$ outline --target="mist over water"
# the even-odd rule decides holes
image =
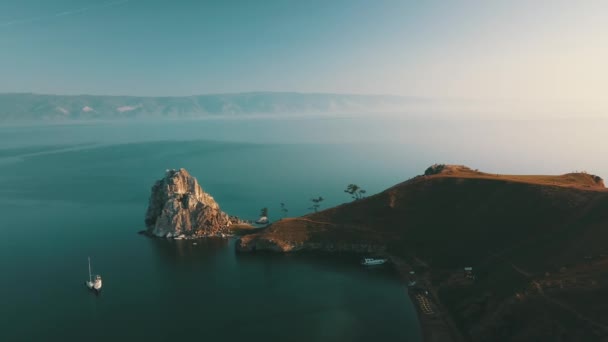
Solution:
[[[40,148],[46,150],[65,148],[89,148],[93,145],[106,145],[162,141],[185,141],[204,140],[272,145],[359,145],[352,151],[361,157],[357,162],[375,158],[364,165],[379,161],[390,164],[381,169],[386,170],[409,166],[401,171],[413,171],[417,174],[429,163],[440,162],[464,164],[490,172],[537,173],[549,173],[554,174],[584,169],[608,177],[608,161],[599,156],[608,147],[603,134],[608,128],[608,119],[537,119],[533,120],[421,119],[401,118],[394,116],[385,116],[378,114],[378,118],[362,117],[333,117],[274,119],[248,119],[244,118],[173,121],[145,121],[66,124],[35,126],[0,126],[0,144],[4,150],[16,147]]]
[[[547,120],[529,121],[433,120],[349,118],[294,118],[105,123],[0,127],[0,215],[3,219],[0,243],[0,267],[2,275],[0,336],[16,339],[44,340],[137,338],[158,341],[170,338],[194,338],[217,340],[354,340],[420,340],[416,316],[403,286],[389,270],[368,271],[358,267],[356,257],[344,255],[329,259],[309,256],[235,255],[233,241],[209,240],[194,246],[188,241],[151,240],[135,234],[142,228],[150,187],[167,169],[185,167],[229,214],[253,220],[262,207],[269,207],[271,220],[279,219],[279,203],[285,202],[291,217],[308,213],[311,197],[324,196],[323,209],[350,200],[343,191],[348,183],[358,183],[372,195],[422,172],[435,162],[464,164],[490,173],[559,174],[581,169],[608,178],[608,160],[602,156],[607,146],[603,134],[608,128],[608,120]],[[104,276],[104,293],[95,298],[81,285],[87,276],[86,256],[93,258],[93,269]]]

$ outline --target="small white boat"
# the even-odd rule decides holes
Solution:
[[[269,222],[269,221],[268,217],[264,216],[262,216],[257,220],[254,222],[257,224],[268,224]]]
[[[387,262],[387,259],[379,258],[365,258],[361,261],[361,265],[368,266],[381,265]]]
[[[91,270],[90,257],[88,258],[89,266],[89,280],[84,282],[86,283],[85,284],[89,289],[94,291],[98,293],[101,291],[102,285],[102,279],[100,275],[96,275],[94,281],[92,278]]]

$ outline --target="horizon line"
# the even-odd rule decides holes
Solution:
[[[52,96],[93,96],[116,97],[156,98],[182,98],[202,96],[236,95],[261,94],[287,94],[310,95],[327,95],[350,96],[379,96],[403,98],[413,98],[428,99],[429,97],[405,95],[401,95],[382,93],[351,93],[329,92],[312,92],[292,91],[252,90],[254,91],[230,92],[222,92],[200,93],[185,95],[138,95],[116,94],[102,94],[80,93],[52,93],[17,91],[0,92],[0,95],[29,95]]]

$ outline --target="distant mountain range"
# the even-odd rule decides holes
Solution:
[[[357,113],[376,112],[396,112],[414,103],[426,101],[418,98],[383,95],[356,95],[313,93],[256,92],[253,93],[217,94],[177,97],[145,97],[123,96],[73,95],[47,95],[24,93],[16,93],[0,94],[0,121],[34,121],[47,120],[51,121],[66,120],[110,120],[130,118],[191,118],[215,116],[235,116],[257,114],[274,114],[278,115],[301,114]]]

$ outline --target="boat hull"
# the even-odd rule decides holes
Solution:
[[[85,285],[89,290],[96,292],[94,293],[100,293],[102,288],[100,287],[96,287],[94,283],[88,281],[84,281]]]
[[[386,262],[373,262],[369,263],[360,263],[364,266],[375,266],[384,264]]]
[[[373,260],[366,260],[361,262],[361,265],[366,266],[375,266],[384,264],[388,261],[385,259],[375,259]]]

